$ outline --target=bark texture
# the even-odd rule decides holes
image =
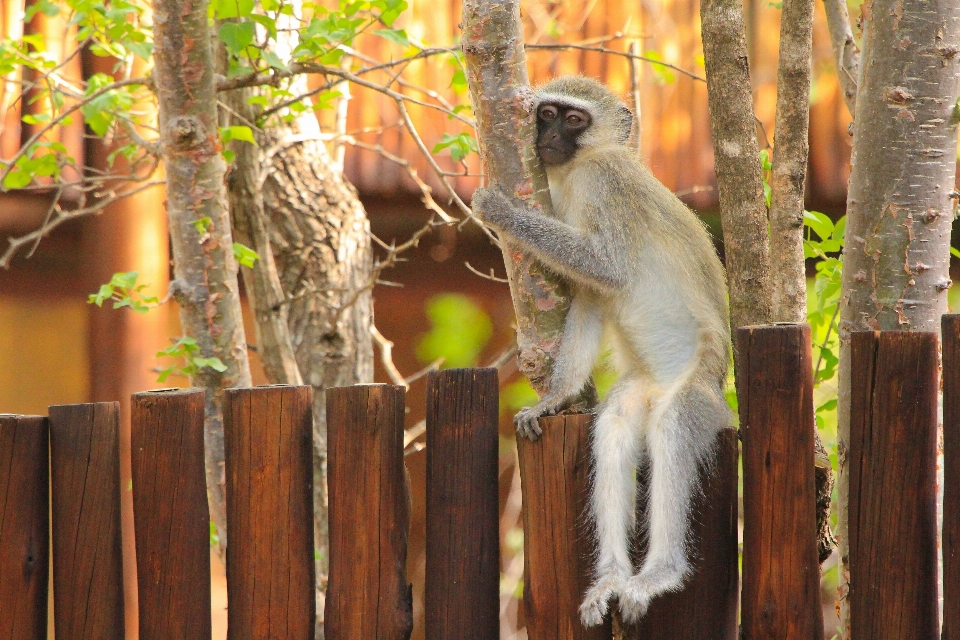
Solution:
[[[247,297],[254,314],[254,324],[258,354],[268,379],[273,384],[302,385],[302,378],[296,360],[288,326],[288,310],[286,304],[281,304],[285,297],[276,267],[267,227],[268,221],[260,188],[262,170],[258,147],[243,141],[235,141],[229,145],[236,157],[227,178],[227,187],[230,211],[235,240],[255,250],[260,257],[251,268],[243,267],[242,271]],[[254,90],[243,89],[226,92],[221,98],[228,107],[221,114],[223,126],[244,124],[256,121],[255,107],[245,102]]]
[[[155,50],[154,55],[162,151],[167,177],[167,206],[175,272],[171,286],[179,305],[183,331],[197,340],[202,357],[218,357],[227,368],[222,374],[209,367],[200,368],[192,383],[205,391],[205,445],[207,482],[211,516],[219,532],[221,552],[227,545],[224,491],[222,391],[226,387],[249,386],[251,382],[238,290],[237,265],[232,252],[232,237],[223,183],[225,167],[220,151],[214,80],[214,65],[205,0],[157,0],[153,1]],[[211,221],[203,231],[192,223],[205,217]]]
[[[860,52],[856,45],[852,32],[846,0],[824,0],[824,7],[839,80],[845,102],[851,115],[854,116],[856,106],[858,77],[860,72]]]
[[[960,5],[950,0],[874,1],[864,13],[863,55],[854,123],[854,142],[847,208],[847,223],[840,330],[839,411],[840,502],[838,529],[842,564],[840,594],[842,637],[849,637],[848,579],[848,517],[849,479],[846,456],[850,437],[850,331],[868,330],[939,331],[941,314],[946,311],[951,223],[954,217],[957,138],[956,102],[960,88]]]
[[[519,0],[464,0],[462,17],[462,40],[468,83],[477,123],[476,129],[488,179],[508,193],[539,207],[548,215],[553,215],[546,175],[536,153],[536,114],[526,66]],[[505,265],[517,319],[518,366],[541,396],[548,390],[551,369],[560,344],[560,338],[571,299],[569,287],[560,277],[526,254],[502,241]],[[585,393],[580,408],[595,401],[595,392],[591,383]]]
[[[803,249],[804,186],[809,149],[808,138],[813,12],[814,0],[784,0],[782,6],[778,69],[774,159],[770,186],[772,194],[769,214],[771,277],[773,304],[773,320],[780,322],[806,322],[806,285]]]
[[[772,318],[772,306],[766,206],[764,201],[754,111],[752,99],[742,5],[738,0],[704,0],[701,4],[702,35],[713,141],[730,300],[731,323],[734,328],[770,322]]]

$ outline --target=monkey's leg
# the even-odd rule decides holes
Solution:
[[[620,380],[611,391],[605,406],[594,424],[592,444],[595,465],[594,469],[590,507],[596,530],[598,552],[594,583],[585,595],[579,611],[584,626],[600,625],[609,608],[609,599],[620,594],[627,580],[634,572],[630,556],[630,538],[635,525],[636,491],[636,470],[642,451],[642,424],[645,417],[647,391],[644,383],[635,377]]]
[[[627,581],[620,598],[619,605],[624,621],[631,623],[642,617],[654,596],[679,589],[690,571],[687,550],[691,504],[699,481],[700,466],[713,445],[717,428],[723,427],[722,412],[714,395],[691,384],[675,396],[655,424],[651,422],[647,431],[647,451],[650,457],[651,471],[648,511],[648,548],[646,558],[639,572]],[[654,407],[651,412],[655,419],[658,407]]]
[[[514,419],[517,434],[535,441],[542,432],[537,418],[546,415],[552,415],[565,408],[577,397],[589,377],[598,355],[602,339],[603,323],[599,306],[585,295],[575,295],[566,317],[559,350],[553,369],[549,391],[535,406],[522,409]]]

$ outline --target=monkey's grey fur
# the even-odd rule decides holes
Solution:
[[[625,622],[642,618],[654,596],[680,588],[691,570],[687,550],[691,502],[719,431],[729,423],[724,391],[730,341],[723,269],[705,227],[693,213],[646,169],[626,143],[633,116],[618,98],[602,84],[584,77],[561,77],[536,91],[540,132],[537,149],[545,161],[556,220],[496,189],[477,189],[473,201],[474,212],[495,229],[571,281],[574,292],[548,394],[533,407],[523,409],[515,418],[518,434],[534,439],[541,433],[537,418],[563,410],[585,385],[596,359],[604,332],[612,340],[619,377],[593,423],[592,447],[596,463],[590,505],[598,546],[595,578],[579,610],[585,626],[600,624],[615,597]],[[636,468],[645,457],[651,466],[650,496],[646,519],[648,550],[642,566],[636,571],[630,559],[630,541],[635,528]]]

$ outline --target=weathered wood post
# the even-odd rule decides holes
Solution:
[[[316,605],[312,483],[313,473],[311,387],[278,385],[225,390],[224,421],[227,509],[230,538],[227,556],[228,610],[228,640],[251,640],[258,637],[276,640],[310,640],[314,638]]]
[[[0,600],[4,611],[0,618],[0,638],[7,640],[34,640],[46,637],[49,553],[49,500],[48,427],[46,418],[38,416],[0,415]]]
[[[120,499],[119,408],[117,402],[53,406],[49,407],[51,482],[54,618],[58,638],[124,638],[124,604],[121,538]]]
[[[609,621],[601,626],[586,629],[581,625],[578,608],[592,578],[593,558],[592,533],[587,511],[590,481],[590,414],[576,414],[539,419],[544,432],[537,442],[517,438],[522,493],[524,540],[524,603],[528,637],[532,640],[610,640],[612,632]]]
[[[498,504],[498,376],[495,368],[480,369],[450,369],[429,374],[427,385],[426,535],[425,623],[427,640],[496,640],[499,636],[499,574],[500,570]]]
[[[325,604],[324,627],[326,640],[408,640],[413,627],[411,587],[406,576],[407,545],[410,522],[410,501],[403,449],[405,391],[403,387],[378,384],[327,389],[327,396],[329,524],[330,540],[329,575]]]
[[[941,640],[960,640],[960,315],[951,314],[942,316],[943,412],[943,440],[944,454],[942,552],[943,560],[943,619]]]
[[[936,332],[869,331],[851,333],[851,368],[850,449],[847,458],[850,470],[850,504],[849,509],[851,634],[853,638],[936,640],[939,636],[936,480],[938,389],[938,342]]]
[[[738,384],[739,409],[743,444],[743,507],[744,513],[741,636],[744,640],[764,640],[770,638],[789,640],[823,639],[824,631],[819,592],[814,451],[814,418],[810,328],[805,324],[778,324],[738,329],[741,380]]]
[[[163,640],[179,638],[209,638],[211,634],[210,518],[207,500],[204,458],[204,391],[196,389],[169,389],[135,394],[132,398],[131,421],[132,482],[136,544],[140,640]]]

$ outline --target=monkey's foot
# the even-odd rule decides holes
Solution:
[[[528,439],[533,441],[537,440],[542,433],[538,418],[544,415],[543,411],[537,407],[525,407],[519,411],[514,420],[517,434]]]
[[[579,609],[582,623],[586,627],[600,625],[609,610],[609,599],[616,596],[620,595],[624,585],[623,579],[615,574],[610,574],[599,578],[587,592]]]
[[[646,568],[636,575],[627,580],[619,599],[619,607],[624,622],[631,624],[638,622],[646,613],[653,598],[664,593],[674,591],[680,588],[687,573],[687,569],[672,565],[657,565]]]

